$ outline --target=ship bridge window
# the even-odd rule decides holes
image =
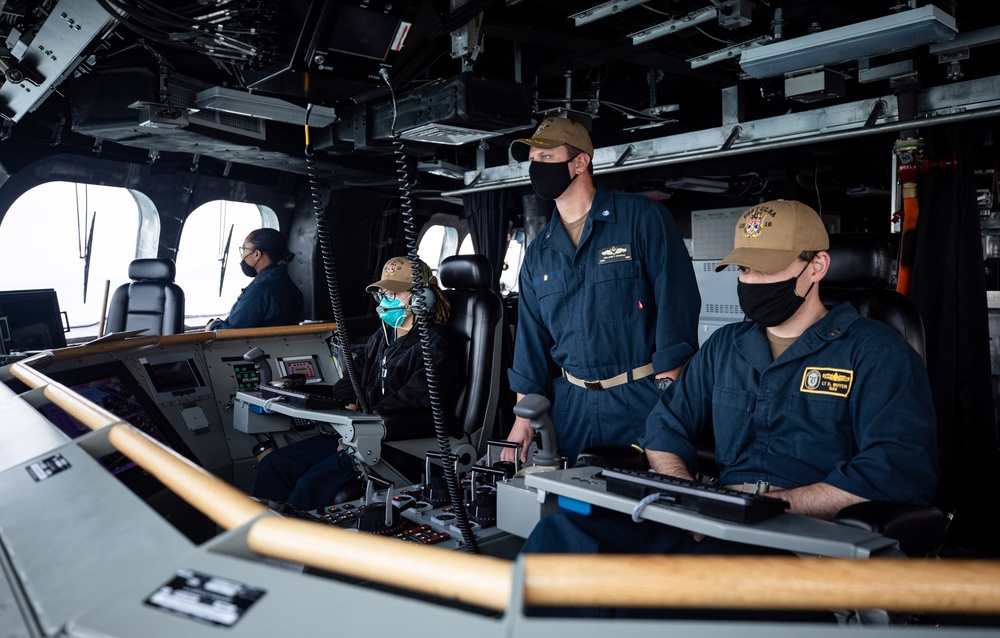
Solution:
[[[508,233],[506,251],[502,268],[499,278],[501,296],[507,297],[518,292],[519,273],[525,250],[524,239],[524,230],[517,229]]]
[[[218,200],[200,205],[185,220],[176,257],[177,274],[175,281],[185,292],[186,325],[189,329],[202,327],[210,318],[226,316],[242,290],[251,281],[241,272],[239,248],[248,234],[259,227],[278,228],[278,221],[274,211],[267,207],[248,203]]]
[[[418,255],[436,275],[441,262],[447,257],[457,254],[474,254],[475,252],[466,222],[453,215],[435,214],[430,219],[422,231],[418,244]]]
[[[0,286],[4,291],[28,289],[55,289],[61,311],[65,311],[71,330],[66,336],[70,343],[96,337],[103,308],[105,281],[113,288],[127,281],[128,264],[137,257],[156,257],[159,234],[159,221],[151,202],[141,193],[123,188],[67,182],[47,182],[24,192],[0,219],[0,270],[3,274]]]

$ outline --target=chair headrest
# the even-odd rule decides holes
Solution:
[[[441,263],[438,275],[441,286],[452,289],[470,289],[487,290],[491,289],[493,281],[492,267],[488,259],[482,255],[455,255],[447,258]]]
[[[174,261],[170,259],[136,259],[131,262],[129,266],[128,273],[129,278],[133,280],[157,280],[167,282],[173,282],[175,277],[176,269]]]
[[[830,266],[826,275],[822,281],[822,285],[850,288],[885,288],[889,285],[891,265],[890,247],[886,239],[878,235],[867,233],[846,233],[830,235]]]

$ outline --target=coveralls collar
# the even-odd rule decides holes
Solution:
[[[272,263],[253,277],[249,285],[255,283],[264,281],[276,276],[280,271],[283,266]]]
[[[827,342],[841,338],[847,333],[849,328],[860,316],[849,302],[843,302],[833,308],[822,318],[803,332],[779,358],[783,360],[793,359],[815,351]],[[734,340],[735,349],[761,374],[775,362],[772,358],[764,328],[754,323],[752,327]]]
[[[597,184],[595,196],[587,215],[588,219],[585,225],[578,245],[582,247],[592,233],[593,221],[612,223],[617,220],[614,205],[614,192]],[[571,256],[576,254],[579,246],[574,246],[566,231],[556,208],[554,208],[549,224],[546,226],[542,240],[543,246]]]

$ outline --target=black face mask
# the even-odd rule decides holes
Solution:
[[[779,325],[786,321],[801,307],[813,285],[812,283],[804,296],[800,297],[794,292],[797,280],[809,265],[808,262],[798,276],[780,282],[749,284],[739,281],[737,287],[739,302],[747,318],[763,327],[771,327]]]
[[[577,175],[569,174],[568,164],[576,158],[572,158],[564,162],[542,162],[534,161],[530,162],[529,171],[532,186],[538,197],[547,200],[554,200],[565,192]]]
[[[250,266],[244,259],[240,261],[240,266],[243,273],[245,275],[252,278],[257,276],[257,272],[254,267]]]

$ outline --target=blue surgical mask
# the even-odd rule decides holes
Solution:
[[[406,309],[403,303],[400,299],[390,299],[383,297],[379,303],[376,311],[382,321],[386,323],[390,328],[396,329],[404,322],[405,318]]]

